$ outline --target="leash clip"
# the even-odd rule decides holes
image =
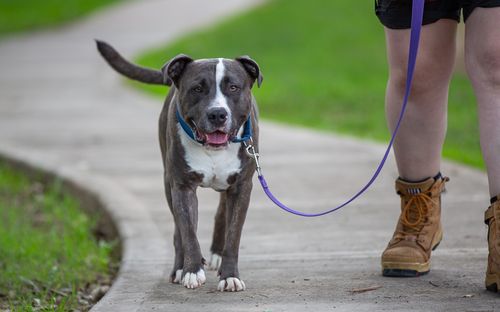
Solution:
[[[260,156],[260,154],[255,151],[255,148],[252,143],[253,143],[253,141],[250,137],[250,144],[246,142],[243,142],[246,152],[248,156],[254,159],[256,165],[256,169],[258,176],[262,176],[262,171],[259,160]]]

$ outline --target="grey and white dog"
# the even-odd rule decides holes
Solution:
[[[159,138],[164,170],[164,179],[166,198],[175,221],[175,232],[174,237],[175,257],[174,266],[170,276],[171,281],[192,289],[200,287],[206,280],[204,267],[207,263],[203,257],[197,237],[198,205],[196,191],[197,187],[208,187],[220,192],[220,201],[216,214],[209,268],[218,271],[219,277],[218,291],[243,291],[246,285],[240,277],[238,266],[239,247],[242,230],[250,200],[255,163],[247,156],[243,143],[233,143],[250,127],[254,146],[258,150],[257,106],[251,91],[255,81],[260,87],[262,75],[257,63],[247,56],[230,59],[211,59],[195,60],[185,55],[178,55],[165,64],[160,71],[134,65],[127,61],[105,42],[97,41],[97,46],[100,53],[115,70],[129,78],[151,84],[161,84],[171,86],[159,118]],[[188,130],[181,128],[182,121]]]

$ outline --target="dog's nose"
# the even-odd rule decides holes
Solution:
[[[211,123],[215,126],[223,126],[226,122],[228,118],[228,114],[225,108],[219,107],[215,107],[210,109],[207,113],[207,117],[210,123]]]

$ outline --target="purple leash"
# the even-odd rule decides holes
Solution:
[[[371,186],[378,176],[382,169],[386,161],[394,142],[397,133],[400,127],[406,108],[411,88],[414,73],[422,24],[424,7],[424,0],[413,0],[412,5],[411,31],[410,40],[406,85],[405,93],[401,110],[396,126],[392,134],[390,142],[380,163],[372,177],[366,185],[348,200],[342,204],[336,207],[326,211],[318,213],[304,213],[290,208],[283,204],[273,195],[262,173],[259,161],[259,154],[255,152],[253,145],[245,143],[247,154],[254,159],[256,163],[256,170],[258,174],[258,178],[264,191],[271,201],[273,201],[277,206],[286,211],[293,214],[304,217],[316,217],[325,215],[333,212],[347,205],[353,201],[366,191]]]

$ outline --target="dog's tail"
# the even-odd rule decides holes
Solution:
[[[168,85],[167,84],[161,71],[153,69],[142,67],[131,63],[121,56],[112,46],[105,42],[96,39],[97,48],[100,53],[110,66],[118,72],[131,79],[150,84]]]

